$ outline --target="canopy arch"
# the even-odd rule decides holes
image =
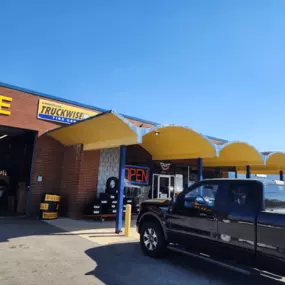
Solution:
[[[236,141],[237,142],[230,142],[220,146],[219,149],[219,156],[215,158],[205,159],[204,162],[204,166],[230,166],[239,167],[237,166],[243,167],[248,165],[252,166],[256,165],[260,166],[264,166],[265,162],[264,161],[264,156],[254,147],[248,143]]]
[[[271,169],[275,169],[276,171],[283,170],[285,169],[285,153],[281,152],[269,152],[271,153],[267,153],[266,158],[266,168]]]
[[[175,125],[161,125],[146,130],[142,138],[142,142],[141,146],[147,150],[152,156],[153,160],[163,160],[186,159],[197,158],[214,157],[218,155],[217,146],[209,139],[203,135],[189,128],[181,126]]]
[[[76,123],[50,131],[46,134],[65,145],[69,146],[76,144],[83,144],[84,150],[88,150],[97,149],[117,147],[121,145],[127,145],[136,144],[141,142],[141,137],[137,127],[132,124],[126,119],[120,115],[112,111],[109,111]]]

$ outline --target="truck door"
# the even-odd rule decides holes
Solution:
[[[218,226],[218,233],[217,238],[220,243],[221,247],[220,251],[222,255],[233,257],[235,260],[250,261],[251,263],[256,247],[256,224],[258,211],[261,204],[262,194],[262,187],[257,181],[232,181],[228,190],[224,192],[225,197],[223,198],[221,210],[217,212]]]
[[[196,242],[204,248],[211,245],[210,244],[215,238],[217,231],[217,221],[215,211],[215,201],[219,191],[219,184],[211,183],[202,182],[191,186],[189,189],[184,191],[178,195],[176,201],[170,209],[167,219],[170,237],[175,241],[189,245],[194,245]]]
[[[264,209],[258,214],[257,231],[257,261],[259,266],[264,267],[264,266],[271,270],[277,271],[279,269],[284,275],[285,261],[285,186],[284,182],[267,181],[264,185],[264,190],[263,194],[264,202]]]

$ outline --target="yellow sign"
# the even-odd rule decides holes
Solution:
[[[56,212],[53,212],[49,213],[42,213],[42,218],[45,219],[56,219],[58,217],[58,213]]]
[[[47,201],[58,202],[60,201],[60,197],[61,196],[57,195],[46,194],[45,197],[44,201],[47,202]]]
[[[11,113],[10,108],[10,104],[6,102],[12,102],[12,98],[10,97],[8,97],[0,95],[0,115],[5,115],[9,116]]]
[[[40,99],[39,101],[38,112],[38,118],[41,119],[63,123],[68,124],[74,123],[88,118],[94,116],[98,114],[98,112],[86,110],[84,109],[70,106],[55,102]]]
[[[41,203],[40,206],[40,210],[48,210],[49,206],[49,204],[47,203]]]

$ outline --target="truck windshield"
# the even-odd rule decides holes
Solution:
[[[285,185],[281,184],[270,183],[266,184],[268,183],[264,184],[264,199],[265,209],[284,208],[285,208]]]

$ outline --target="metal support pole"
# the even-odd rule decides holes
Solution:
[[[251,169],[249,165],[247,165],[246,168],[246,178],[251,178]]]
[[[238,177],[238,173],[236,169],[235,171],[235,177],[237,180]]]
[[[280,174],[280,180],[283,181],[284,179],[283,171],[281,169]]]
[[[30,214],[30,204],[31,190],[32,178],[34,167],[35,151],[37,136],[37,132],[35,132],[34,135],[33,145],[32,158],[30,170],[29,184],[27,193],[26,206],[26,211],[25,216],[29,216]]]
[[[190,168],[188,165],[188,175],[187,184],[187,188],[189,186],[190,176]]]
[[[121,147],[120,145],[120,154],[119,173],[119,188],[117,202],[116,224],[116,231],[114,232],[118,233],[122,232],[123,216],[123,207],[124,187],[125,171],[126,151],[126,146],[122,145]]]
[[[202,181],[203,179],[203,162],[202,158],[198,158],[198,181]]]

